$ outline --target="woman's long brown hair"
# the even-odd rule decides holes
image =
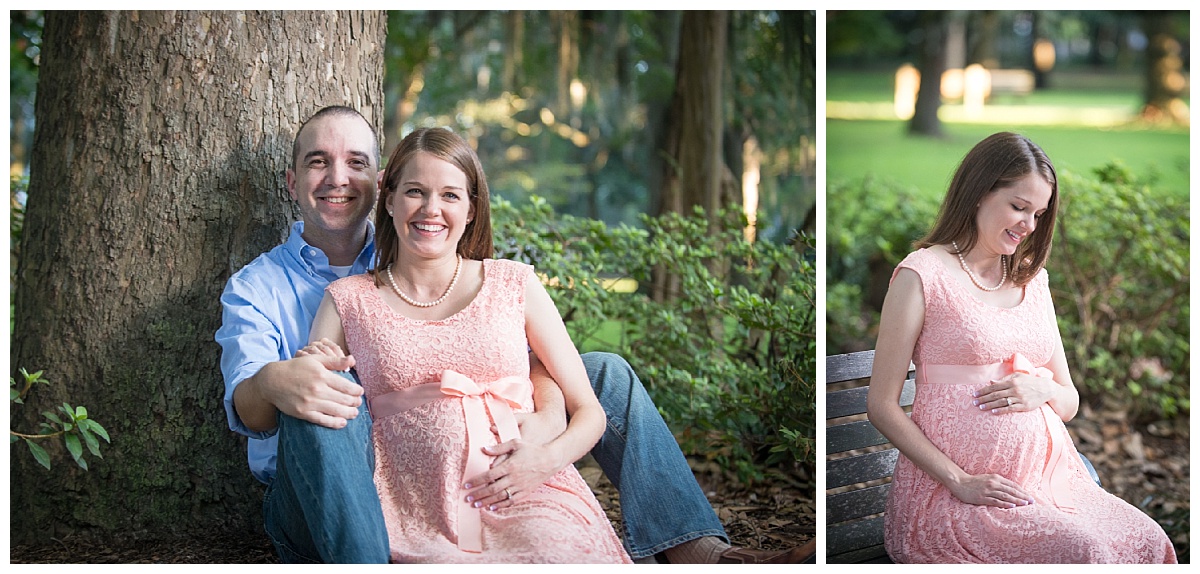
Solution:
[[[1000,132],[985,138],[970,150],[957,168],[932,230],[925,237],[914,243],[914,247],[919,248],[957,243],[962,253],[968,253],[978,241],[976,218],[979,205],[987,194],[1012,185],[1035,171],[1051,185],[1051,196],[1046,209],[1039,218],[1034,233],[1026,240],[1019,244],[1013,257],[1008,259],[1008,275],[1017,286],[1025,286],[1042,268],[1048,259],[1053,237],[1058,201],[1058,186],[1055,168],[1041,148],[1024,136],[1008,132]]]

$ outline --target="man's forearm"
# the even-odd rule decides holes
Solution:
[[[523,437],[544,444],[555,439],[565,431],[567,423],[565,401],[561,390],[558,385],[551,377],[547,369],[531,353],[531,361],[530,378],[533,385],[533,396],[535,407],[535,415],[542,421],[538,432],[543,436]]]
[[[266,376],[269,376],[268,370],[272,368],[273,363],[268,363],[259,372],[243,381],[234,389],[233,398],[234,408],[246,427],[254,431],[262,432],[274,429],[277,425],[277,409],[263,394],[263,384]]]

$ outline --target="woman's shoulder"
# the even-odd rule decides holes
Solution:
[[[897,264],[893,277],[900,269],[907,268],[913,270],[919,275],[923,277],[943,266],[940,255],[934,252],[934,249],[941,249],[937,246],[918,249],[910,253]]]
[[[485,259],[483,262],[485,269],[485,273],[496,274],[506,277],[524,279],[533,272],[533,266],[522,262],[508,259]]]

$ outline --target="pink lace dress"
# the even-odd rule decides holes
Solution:
[[[533,267],[505,260],[484,260],[485,278],[480,292],[465,309],[442,321],[420,321],[407,318],[390,308],[368,274],[337,280],[328,288],[342,319],[348,347],[372,408],[377,482],[394,562],[629,563],[629,559],[606,516],[580,474],[570,465],[512,506],[494,511],[471,508],[462,489],[470,463],[488,467],[492,458],[478,453],[481,447],[502,442],[490,426],[517,433],[510,413],[533,410],[524,318],[525,283]],[[387,402],[396,396],[411,399],[399,407]]]
[[[937,256],[924,248],[909,255],[898,267],[907,267],[919,273],[926,306],[924,323],[912,357],[918,371],[918,384],[911,417],[929,439],[968,474],[997,473],[1014,481],[1034,497],[1034,504],[1010,509],[962,503],[945,487],[901,455],[896,466],[885,514],[885,546],[893,561],[905,563],[1176,563],[1174,548],[1162,528],[1143,512],[1098,487],[1090,478],[1061,420],[1048,405],[1034,411],[995,415],[972,406],[972,391],[1015,369],[1050,376],[1048,371],[1035,367],[1049,362],[1058,337],[1045,269],[1026,286],[1023,301],[1014,308],[992,307],[973,296],[969,287],[956,279]]]

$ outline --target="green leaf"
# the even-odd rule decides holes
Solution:
[[[68,450],[72,456],[74,458],[78,461],[82,455],[83,449],[79,438],[80,437],[74,434],[64,435],[64,441]]]
[[[75,413],[74,417],[77,421],[83,419],[87,419],[87,409],[83,406],[76,406]]]
[[[93,432],[103,438],[106,442],[111,443],[111,441],[107,432],[99,423],[91,419],[87,419],[79,422],[81,427],[87,427],[89,431]]]
[[[101,457],[98,440],[93,433],[90,432],[86,425],[81,424],[79,427],[79,433],[88,449],[94,456]],[[80,422],[87,422],[85,419]]]
[[[43,411],[42,414],[44,417],[52,421],[61,427],[61,426],[65,426],[63,422],[55,413],[48,411]]]
[[[26,442],[31,452],[39,464],[40,464],[48,470],[51,468],[49,456],[43,448],[30,440],[26,439]]]

